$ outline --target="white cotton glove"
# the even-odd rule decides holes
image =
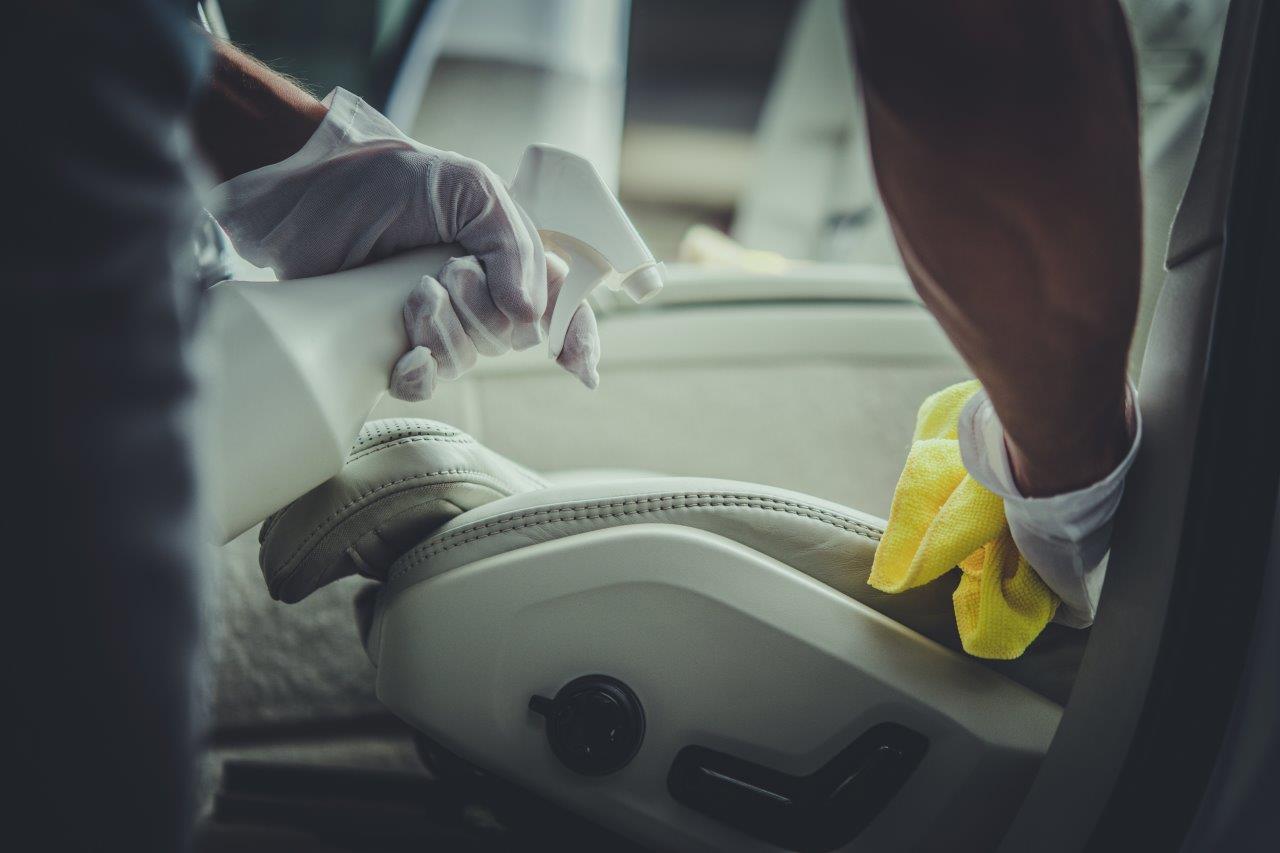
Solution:
[[[527,333],[496,308],[485,284],[484,271],[475,256],[451,259],[441,271],[439,280],[426,275],[410,294],[404,308],[405,329],[412,347],[394,366],[390,385],[393,396],[406,400],[422,400],[432,396],[437,379],[457,379],[474,365],[479,355],[496,356],[512,349],[525,348],[512,337]],[[594,314],[589,305],[583,302],[572,318],[557,362],[592,390],[598,386],[599,338]],[[548,331],[553,309],[568,270],[566,262],[553,252],[545,253],[549,303],[538,325],[543,336]]]
[[[350,92],[337,88],[324,100],[329,114],[302,149],[288,159],[233,178],[214,189],[210,209],[242,257],[259,266],[271,267],[281,279],[307,277],[342,270],[423,246],[457,242],[472,254],[451,260],[435,279],[426,275],[405,304],[405,321],[411,349],[394,368],[390,384],[392,396],[408,400],[426,399],[434,390],[436,378],[457,379],[474,365],[478,354],[493,356],[538,345],[544,338],[555,296],[568,268],[560,258],[546,254],[534,226],[490,168],[460,155],[430,148],[405,137],[390,121]],[[559,363],[590,387],[596,387],[599,346],[594,314],[584,303],[573,316]]]
[[[1132,443],[1125,457],[1105,478],[1080,489],[1048,497],[1030,498],[1023,496],[1016,483],[1006,448],[1004,429],[984,389],[973,396],[961,411],[957,429],[962,461],[967,471],[980,485],[1002,498],[1010,532],[1018,549],[1049,588],[1062,600],[1054,621],[1079,629],[1093,623],[1106,568],[1114,516],[1121,499],[1126,476],[1134,461],[1142,438],[1142,420],[1135,389],[1128,385],[1129,410],[1132,414]]]

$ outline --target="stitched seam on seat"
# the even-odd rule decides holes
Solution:
[[[371,456],[380,451],[414,442],[441,442],[451,444],[475,444],[475,439],[464,433],[454,432],[453,435],[461,435],[461,438],[452,438],[447,435],[408,435],[408,437],[393,439],[387,443],[375,444],[371,447],[367,447],[352,454],[343,465],[348,465]],[[288,515],[296,503],[295,502],[270,516],[261,535],[265,537]]]
[[[307,585],[312,591],[317,590],[322,586],[336,579],[332,578],[324,583],[321,582],[325,572],[333,566],[318,566]],[[290,571],[288,577],[284,579],[283,583],[292,583],[297,573],[306,561],[300,560]],[[438,499],[440,503],[446,504],[454,509],[459,515],[466,510],[453,501],[445,499]],[[368,578],[372,580],[380,580],[378,578],[358,572],[359,576]],[[374,528],[371,532],[381,538],[381,528]],[[354,549],[351,545],[344,549],[344,553],[349,553]],[[502,493],[500,489],[494,489],[495,492]],[[482,487],[488,487],[481,483]]]
[[[300,553],[314,544],[315,538],[333,521],[358,504],[375,494],[388,488],[408,482],[434,477],[445,476],[472,475],[499,484],[498,490],[510,494],[501,480],[483,471],[467,469],[448,469],[444,470],[412,475],[385,482],[360,494],[336,510],[319,523],[280,565],[279,569],[271,575],[273,581],[286,572],[291,572],[297,567],[292,565]]]
[[[435,434],[463,434],[461,430],[456,427],[437,421],[415,418],[390,418],[366,422],[357,438],[360,440],[371,434],[377,436],[388,434],[403,430],[408,431],[414,431],[420,434],[431,432]]]
[[[365,457],[378,450],[413,441],[436,441],[461,444],[475,443],[473,438],[455,427],[439,422],[424,419],[404,418],[392,418],[368,422],[356,438],[354,447],[344,465]],[[264,521],[258,537],[260,544],[270,536],[275,527],[287,517],[295,505],[294,501],[269,516]],[[386,437],[405,431],[412,433],[389,441]]]
[[[354,441],[357,449],[364,445],[375,444],[399,432],[407,433],[404,437],[415,435],[456,436],[474,440],[461,430],[439,422],[408,418],[398,418],[368,422]]]
[[[608,503],[534,510],[459,529],[435,540],[434,547],[412,555],[407,563],[387,579],[392,581],[431,558],[452,549],[493,536],[543,524],[645,514],[676,509],[699,508],[735,507],[787,513],[806,518],[879,541],[884,531],[829,511],[796,502],[758,496],[717,493],[686,493],[679,494],[621,500]],[[501,528],[476,535],[468,535],[496,526]],[[661,504],[642,508],[642,504]],[[601,512],[622,508],[615,512]]]
[[[414,443],[423,442],[428,442],[458,444],[475,444],[475,440],[468,436],[458,437],[436,436],[414,436],[396,439],[355,451],[347,460],[348,464],[383,450]]]
[[[481,447],[471,436],[458,432],[457,437],[429,436],[414,436],[397,439],[357,451],[347,459],[348,464],[382,450],[416,442],[435,442],[461,444],[469,444]],[[511,472],[519,476],[537,489],[547,488],[550,482],[512,462],[511,467]]]

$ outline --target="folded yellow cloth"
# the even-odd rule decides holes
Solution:
[[[973,656],[995,659],[1018,658],[1052,618],[1060,601],[1016,549],[1006,522],[1002,500],[972,479],[962,464],[957,437],[957,423],[962,407],[982,386],[975,380],[942,389],[925,400],[918,413],[913,442],[894,495],[886,531],[877,550],[868,582],[881,592],[896,593],[932,582],[958,566],[961,574],[953,599],[957,627],[964,650]]]

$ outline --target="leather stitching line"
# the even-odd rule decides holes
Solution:
[[[481,447],[472,437],[456,431],[452,437],[431,435],[425,436],[411,436],[390,440],[384,443],[355,451],[347,460],[347,464],[366,457],[381,450],[417,442],[432,442],[462,444],[469,444],[477,447]],[[511,463],[512,472],[525,480],[536,489],[549,488],[549,482],[515,463]]]
[[[392,440],[357,450],[346,459],[348,464],[383,450],[413,443],[428,442],[458,444],[475,444],[474,440],[469,437],[425,436],[413,436]]]
[[[413,555],[405,565],[388,577],[391,582],[431,558],[452,549],[489,537],[519,530],[545,523],[555,523],[651,513],[674,509],[736,507],[781,512],[807,518],[879,541],[884,532],[825,510],[795,502],[747,495],[700,493],[690,493],[631,499],[603,504],[535,510],[454,531],[436,540],[434,547]],[[499,525],[509,525],[472,536],[466,535]],[[661,504],[642,508],[642,504]],[[620,512],[602,512],[622,508]],[[449,542],[464,536],[460,541]]]
[[[397,418],[368,422],[356,439],[357,446],[377,441],[401,432],[413,435],[429,435],[470,437],[458,429],[439,422],[415,419],[401,419]]]
[[[455,430],[450,434],[440,434],[409,436],[374,444],[371,446],[356,450],[349,456],[344,465],[367,457],[379,451],[414,442],[434,442],[460,444],[475,444],[474,439]],[[260,535],[260,541],[268,536],[278,523],[286,517],[295,505],[296,500],[268,518]],[[379,431],[379,439],[383,437]]]
[[[336,510],[318,524],[294,550],[286,560],[279,564],[280,568],[272,573],[272,581],[276,580],[285,572],[291,572],[297,567],[292,565],[299,553],[313,544],[316,537],[335,519],[339,517],[351,508],[377,493],[391,487],[408,482],[442,476],[472,475],[498,484],[500,492],[507,489],[502,481],[486,472],[468,469],[448,469],[408,476],[385,482],[360,494]]]

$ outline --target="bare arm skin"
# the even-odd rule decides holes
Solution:
[[[199,146],[221,180],[227,180],[254,169],[286,159],[301,148],[324,119],[327,110],[316,98],[288,79],[223,40],[213,38],[213,67],[209,85],[197,102],[194,113],[194,132]]]
[[[1016,482],[1026,496],[1052,495],[1088,485],[1115,468],[1130,446],[1125,371],[1138,300],[1141,264],[1141,196],[1135,66],[1124,16],[1115,0],[992,0],[958,3],[941,0],[850,0],[848,7],[876,175],[907,269],[923,300],[984,385],[1003,424]]]

